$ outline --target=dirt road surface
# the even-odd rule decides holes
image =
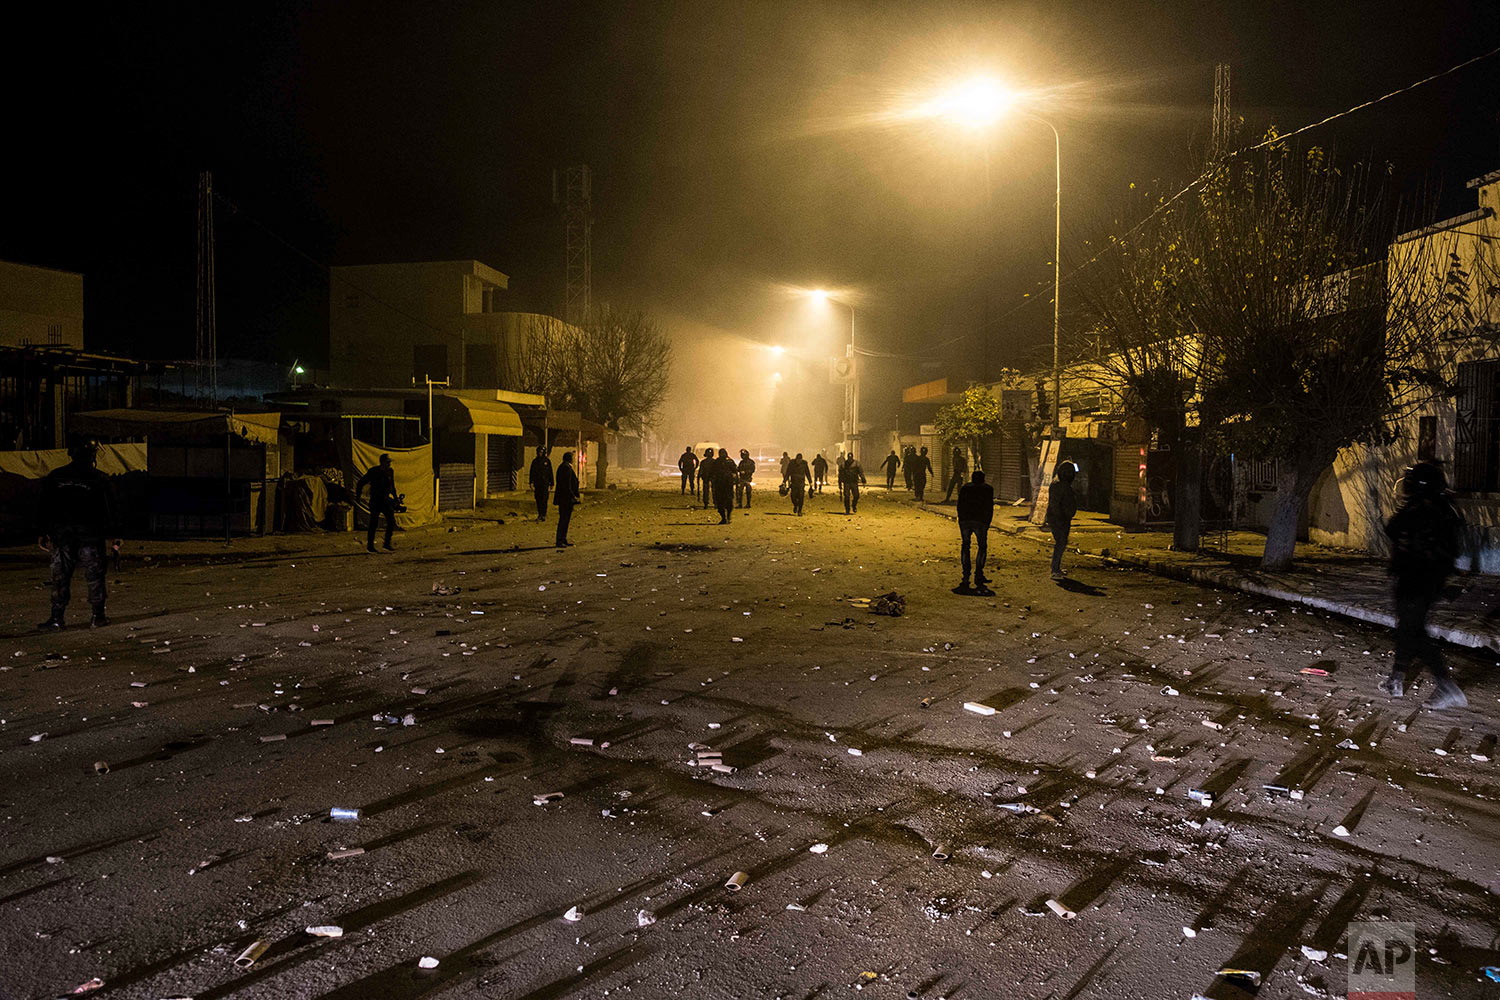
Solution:
[[[37,553],[9,549],[0,565],[6,637],[0,648],[0,997],[52,997],[102,978],[93,996],[157,998],[835,998],[1234,998],[1258,995],[1249,977],[1217,975],[1225,967],[1259,972],[1261,998],[1344,996],[1351,920],[1408,921],[1416,926],[1418,997],[1500,997],[1479,969],[1500,964],[1500,803],[1495,730],[1500,682],[1489,659],[1453,657],[1472,706],[1439,714],[1421,708],[1430,683],[1398,703],[1374,693],[1392,646],[1382,630],[1127,571],[1079,563],[1066,586],[1049,581],[1041,547],[992,536],[993,598],[956,596],[956,526],[872,491],[851,518],[825,493],[798,519],[773,492],[724,527],[671,486],[592,493],[573,521],[574,548],[559,551],[518,500],[453,526],[399,535],[397,554],[368,555],[353,535],[134,545],[111,577],[111,627],[40,635],[45,568]],[[904,617],[877,616],[852,599],[903,594]],[[257,939],[269,946],[247,969],[234,962]],[[342,938],[307,936],[314,925],[341,926]],[[358,809],[357,822],[333,822],[331,808]]]

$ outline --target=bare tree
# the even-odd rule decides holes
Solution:
[[[672,351],[670,338],[655,321],[639,310],[621,310],[607,307],[595,311],[583,324],[575,326],[559,322],[535,329],[520,348],[519,381],[531,390],[545,393],[551,405],[578,410],[587,418],[617,432],[627,423],[642,429],[652,424],[671,386]],[[608,461],[606,442],[601,441],[596,470],[596,486],[603,487]]]

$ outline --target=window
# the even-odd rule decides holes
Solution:
[[[1418,461],[1430,461],[1436,458],[1436,429],[1437,419],[1435,415],[1419,416],[1418,431]]]
[[[423,384],[425,379],[431,379],[435,381],[442,381],[448,379],[447,347],[441,344],[434,345],[414,345],[413,350],[413,378],[419,384]]]
[[[465,361],[464,378],[465,388],[499,388],[498,377],[498,354],[495,344],[468,343],[464,345]]]
[[[1500,492],[1500,358],[1483,361],[1460,363],[1457,367],[1456,417],[1454,449],[1454,489],[1475,492]]]

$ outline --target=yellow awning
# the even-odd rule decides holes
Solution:
[[[523,429],[519,414],[512,406],[496,401],[475,400],[449,396],[436,396],[433,400],[434,414],[433,419],[436,426],[453,431],[511,436],[522,436]]]

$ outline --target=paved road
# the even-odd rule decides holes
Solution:
[[[0,997],[52,997],[98,975],[107,997],[710,997],[1135,998],[1251,996],[1247,980],[1214,975],[1223,966],[1262,973],[1261,997],[1341,996],[1346,988],[1345,929],[1352,919],[1413,921],[1420,940],[1419,996],[1494,996],[1477,971],[1498,963],[1500,787],[1495,778],[1497,679],[1483,659],[1458,661],[1473,707],[1442,714],[1372,696],[1391,647],[1382,631],[1127,571],[1081,566],[1067,587],[1048,581],[1040,548],[995,537],[995,598],[955,597],[954,524],[875,495],[850,519],[825,494],[799,520],[773,495],[724,529],[673,488],[594,494],[574,519],[577,547],[559,553],[519,500],[457,527],[406,534],[395,556],[362,554],[350,536],[148,545],[115,575],[111,628],[40,637],[28,628],[45,613],[40,561],[15,549],[0,564],[7,601],[0,722]],[[896,589],[907,598],[905,617],[877,617],[849,601]],[[693,766],[693,743],[719,750],[732,773]],[[233,960],[257,938],[271,944],[247,970]],[[304,927],[339,924],[341,939],[311,939]],[[1266,783],[1303,791],[1302,799],[1266,798]],[[331,822],[330,807],[359,808],[358,823]]]

